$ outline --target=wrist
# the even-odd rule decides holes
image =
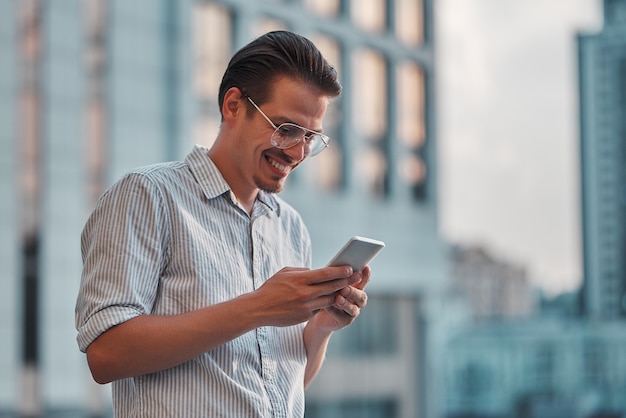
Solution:
[[[318,339],[329,339],[332,335],[334,333],[335,329],[325,324],[321,317],[325,312],[319,312],[309,320],[305,328],[305,332],[306,330]]]

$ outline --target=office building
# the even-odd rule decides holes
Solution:
[[[534,418],[546,417],[559,418],[622,417],[626,408],[626,400],[623,389],[626,384],[626,357],[623,349],[626,344],[625,327],[623,323],[597,324],[592,321],[568,320],[561,318],[534,318],[515,321],[486,322],[468,327],[449,340],[446,352],[446,411],[443,417],[497,417],[510,416]]]
[[[579,47],[579,62],[580,92],[582,213],[584,280],[583,289],[583,309],[587,317],[602,320],[622,319],[626,317],[626,220],[626,116],[626,0],[604,0],[604,25],[600,33],[580,35],[578,39]]]
[[[435,142],[432,0],[223,0],[217,1],[132,0],[15,0],[0,2],[0,246],[4,291],[0,293],[0,370],[0,411],[34,417],[42,411],[108,411],[108,390],[93,383],[75,341],[73,308],[81,272],[79,238],[82,227],[98,196],[127,170],[135,166],[184,157],[194,143],[210,146],[220,123],[216,95],[220,77],[232,52],[262,32],[286,27],[312,38],[338,70],[345,94],[329,108],[324,128],[334,140],[330,148],[294,173],[283,196],[301,212],[312,234],[315,267],[321,267],[352,234],[384,239],[388,246],[373,264],[370,307],[353,328],[337,334],[318,384],[308,390],[308,416],[345,416],[346,411],[368,411],[369,417],[433,417],[441,406],[441,381],[436,378],[436,327],[424,325],[441,320],[432,298],[445,284],[445,256],[438,235]],[[340,383],[351,375],[358,380],[356,387]],[[335,381],[332,393],[322,383]]]
[[[525,269],[510,262],[500,260],[483,248],[476,246],[469,247],[457,246],[452,248],[451,260],[452,266],[452,288],[467,300],[471,316],[474,320],[512,319],[530,316],[534,312],[533,290],[528,280]]]

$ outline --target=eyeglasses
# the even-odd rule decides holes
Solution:
[[[248,100],[261,114],[271,125],[274,129],[269,142],[275,147],[281,149],[288,149],[304,141],[304,152],[306,156],[315,156],[329,146],[330,138],[323,134],[300,126],[296,124],[287,122],[276,126],[269,118],[254,102],[250,97],[246,95]]]

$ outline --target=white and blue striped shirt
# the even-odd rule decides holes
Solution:
[[[134,170],[110,188],[101,198],[85,226],[81,239],[84,268],[76,309],[77,341],[82,352],[102,333],[114,326],[142,314],[171,315],[190,311],[231,299],[256,289],[284,266],[311,267],[311,245],[309,235],[298,213],[277,196],[260,192],[255,204],[252,217],[240,206],[217,168],[209,158],[206,149],[196,146],[183,162],[164,163]],[[185,363],[164,371],[113,382],[114,409],[117,417],[301,417],[304,413],[304,374],[306,354],[302,335],[304,324],[290,327],[261,327]]]

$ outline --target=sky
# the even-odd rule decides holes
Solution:
[[[526,269],[529,281],[550,295],[578,289],[582,278],[580,219],[577,33],[596,33],[602,27],[602,2],[598,0],[436,0],[435,5],[435,37],[437,106],[438,172],[440,188],[440,221],[442,233],[450,242],[484,247],[497,259]]]

